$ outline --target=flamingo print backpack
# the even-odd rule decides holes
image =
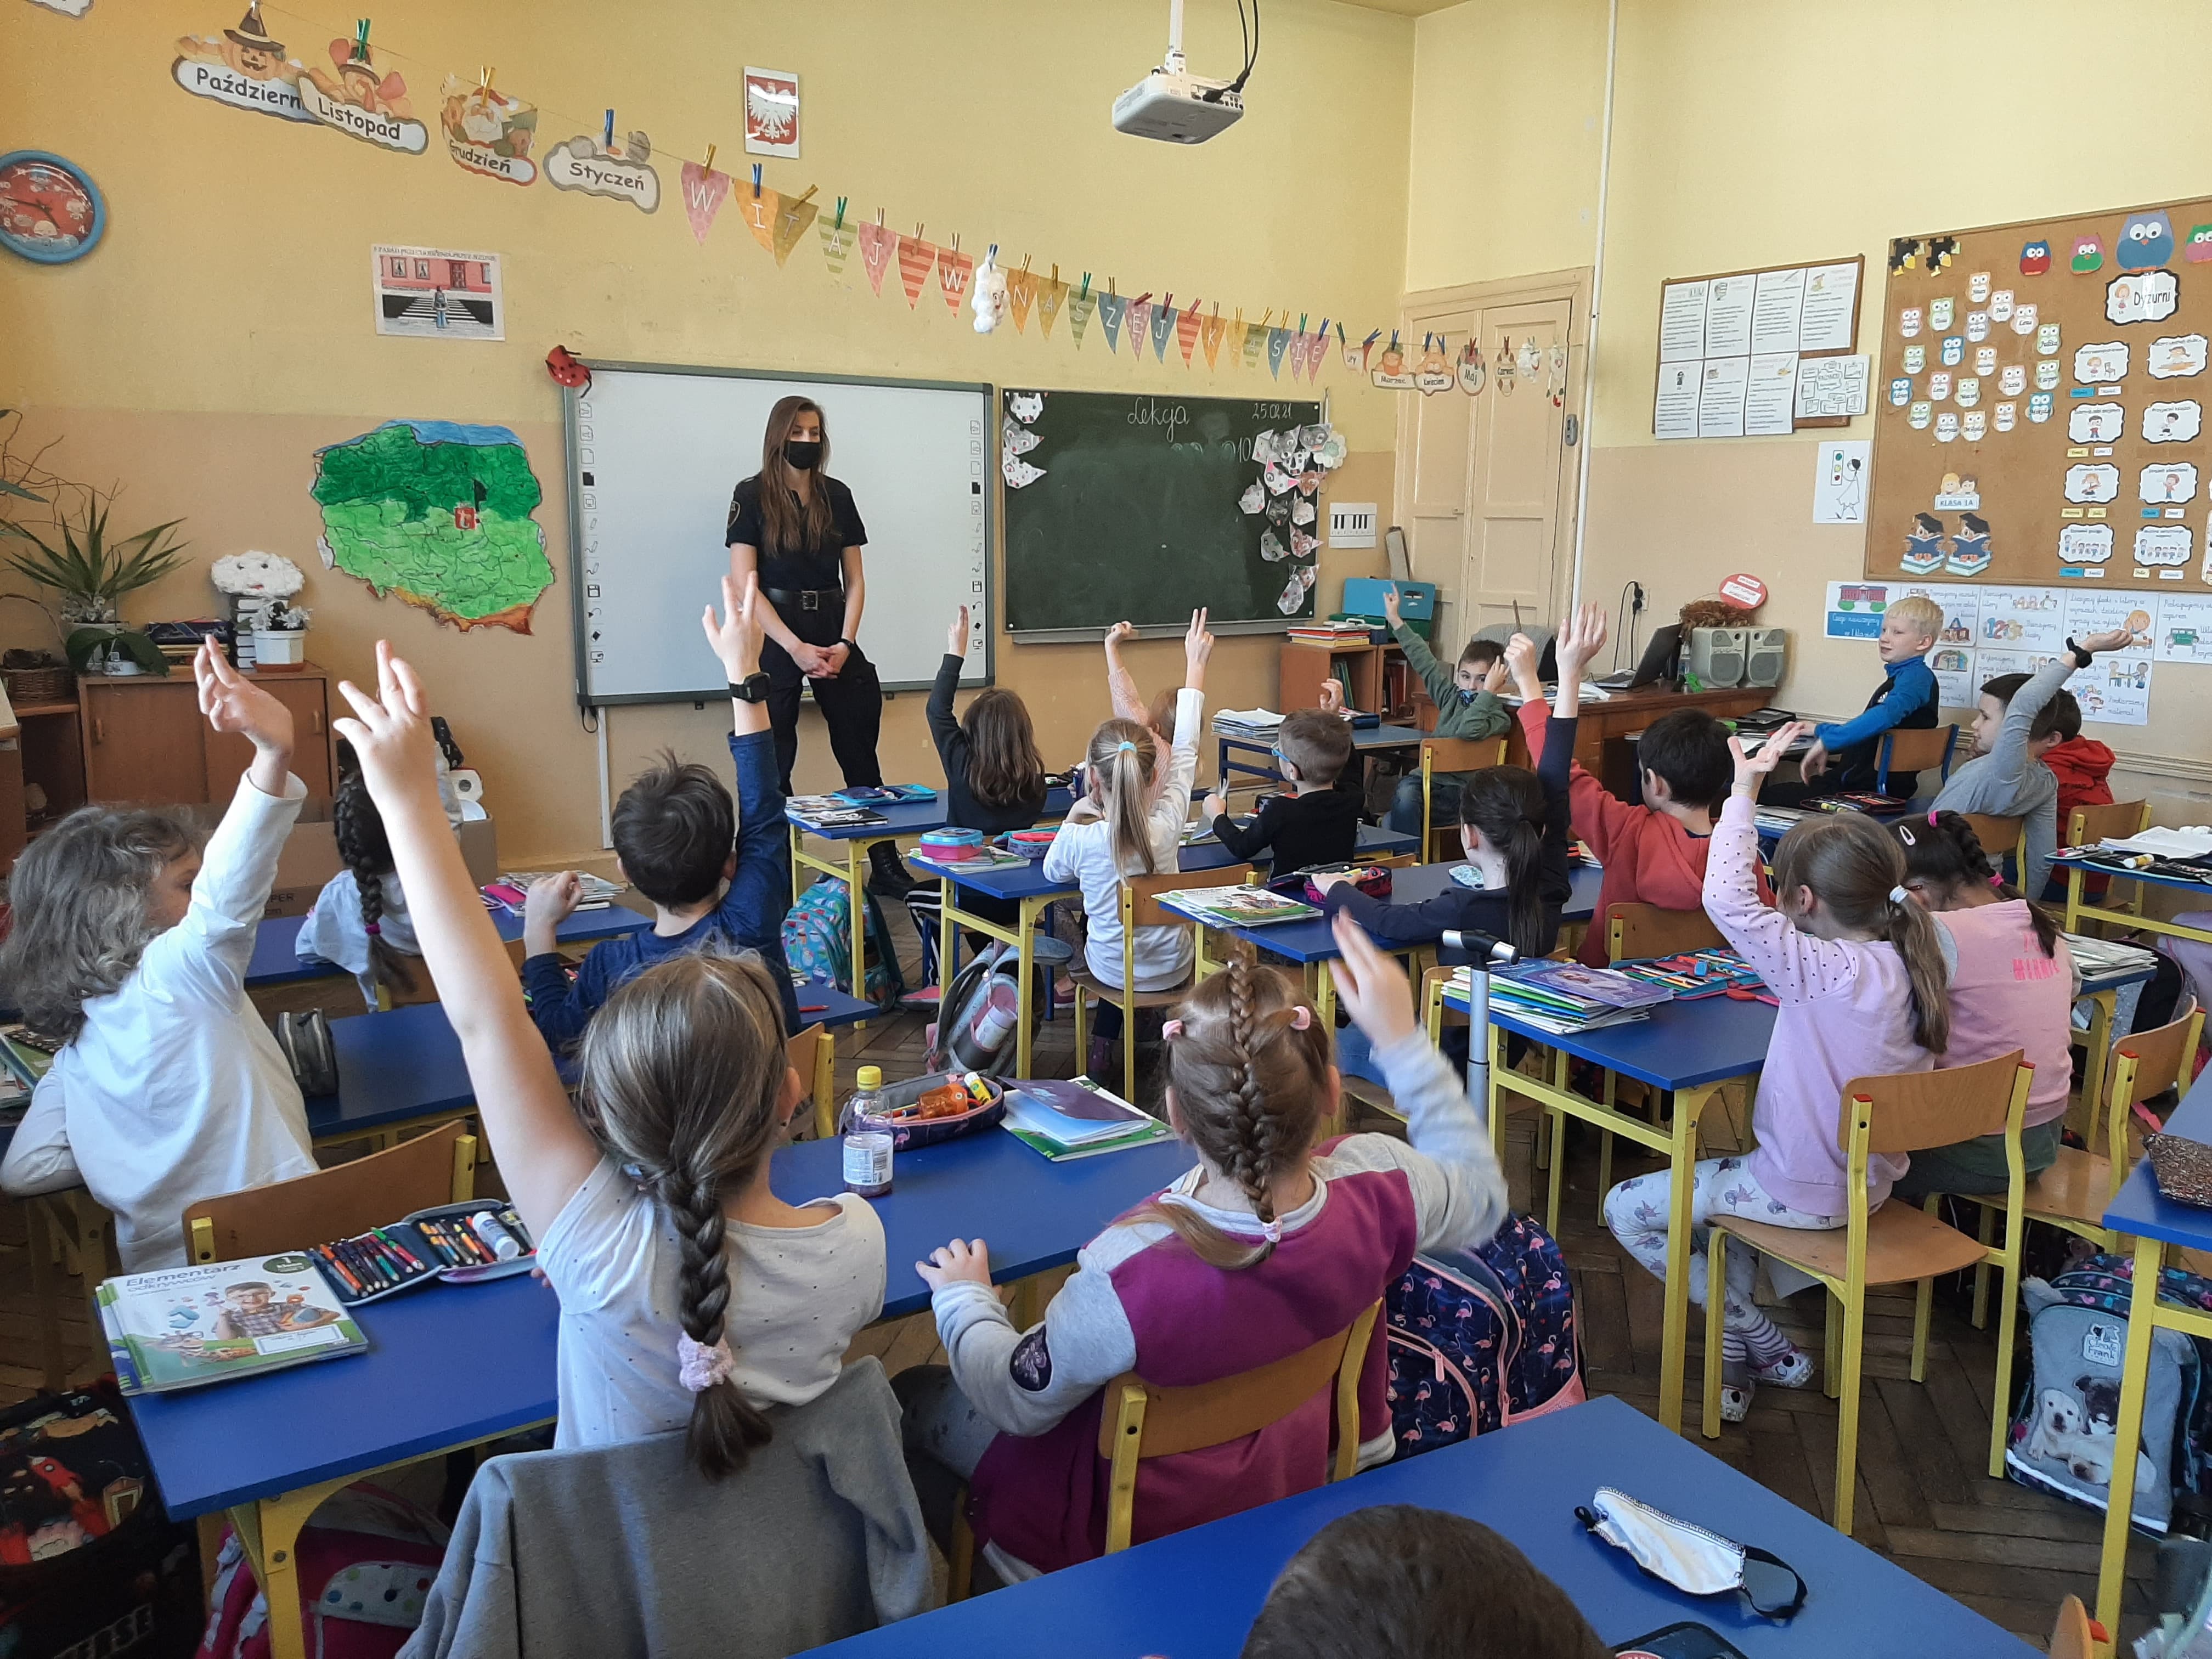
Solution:
[[[1585,1398],[1574,1295],[1562,1254],[1554,1240],[1531,1217],[1510,1217],[1492,1240],[1473,1250],[1418,1256],[1386,1296],[1389,1402],[1398,1457],[1404,1458],[1582,1401]]]

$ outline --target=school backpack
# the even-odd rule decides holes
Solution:
[[[414,1632],[443,1559],[448,1531],[434,1516],[396,1494],[363,1480],[343,1489],[324,1502],[296,1538],[295,1557],[307,1651],[320,1659],[393,1659]],[[268,1659],[270,1650],[265,1600],[235,1534],[226,1528],[209,1597],[210,1616],[196,1659]]]
[[[198,1625],[199,1581],[190,1528],[169,1521],[159,1500],[144,1453],[112,1377],[86,1389],[37,1396],[0,1413],[0,1651],[13,1659],[42,1659],[47,1655],[178,1651]]]
[[[2122,1366],[2132,1300],[2131,1260],[2100,1254],[2047,1280],[2029,1277],[2021,1286],[2028,1318],[2032,1364],[2008,1431],[2007,1474],[2015,1481],[2099,1510],[2106,1509],[2114,1459]],[[2205,1343],[2179,1332],[2162,1328],[2154,1332],[2132,1506],[2133,1522],[2157,1533],[2166,1531],[2175,1492],[2212,1492],[2212,1389],[2208,1389]],[[2170,1267],[2162,1271],[2159,1299],[2171,1305],[2212,1310],[2212,1279]]]
[[[1012,947],[998,943],[972,957],[956,974],[938,1018],[926,1028],[925,1071],[971,1071],[995,1077],[1012,1066],[1018,1051],[1020,995],[1018,952]],[[1041,1017],[1041,998],[1032,1000],[1030,1023],[1033,1034]]]
[[[1582,1401],[1585,1397],[1573,1290],[1560,1248],[1532,1217],[1514,1216],[1486,1243],[1473,1249],[1418,1256],[1385,1296],[1389,1395],[1397,1456],[1401,1459]]]
[[[787,961],[795,978],[842,986],[850,983],[851,927],[850,889],[845,881],[824,876],[810,886],[790,905],[781,930]],[[867,940],[873,947],[874,960],[867,969],[865,999],[889,1008],[906,990],[886,923],[875,898],[863,890]]]

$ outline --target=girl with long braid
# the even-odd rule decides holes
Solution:
[[[380,988],[410,993],[417,987],[421,951],[380,815],[349,748],[342,744],[339,758],[343,774],[333,803],[331,830],[343,869],[326,884],[301,922],[295,946],[301,959],[332,962],[353,974],[369,1007],[379,1006]],[[459,801],[441,754],[436,772],[440,799],[449,824],[457,830],[461,819]]]
[[[805,1091],[787,1058],[780,988],[757,957],[686,954],[665,960],[623,985],[596,1012],[581,1049],[580,1110],[572,1109],[506,952],[477,897],[439,805],[432,730],[414,672],[379,644],[379,695],[341,685],[356,714],[338,725],[353,743],[413,906],[417,939],[465,1052],[478,1110],[516,1208],[539,1245],[538,1261],[560,1298],[557,1446],[602,1444],[686,1428],[692,1463],[710,1480],[733,1474],[771,1431],[763,1407],[810,1402],[837,1380],[851,1337],[880,1314],[884,1291],[884,1230],[867,1203],[848,1194],[793,1207],[770,1191],[769,1162]],[[763,605],[750,581],[742,598],[725,579],[726,616],[703,617],[708,641],[727,665],[757,651]],[[767,729],[763,705],[732,700],[739,733]]]
[[[1239,957],[1202,983],[1167,1024],[1169,1121],[1197,1156],[1197,1167],[1095,1238],[1036,1327],[1017,1330],[991,1286],[984,1241],[954,1241],[921,1264],[951,1366],[914,1368],[894,1380],[904,1407],[908,1459],[926,1520],[942,1542],[950,1536],[954,1493],[968,1482],[981,1575],[1011,1582],[1101,1554],[1110,1466],[1097,1452],[1104,1388],[1127,1372],[1165,1387],[1202,1384],[1273,1364],[1352,1325],[1421,1250],[1470,1247],[1489,1238],[1505,1213],[1504,1188],[1484,1127],[1443,1060],[1418,1030],[1407,975],[1348,919],[1338,920],[1336,980],[1341,1001],[1368,1036],[1409,1130],[1409,1140],[1365,1133],[1316,1145],[1341,1096],[1328,1033],[1293,978]],[[1333,1414],[1327,1390],[1271,1427],[1226,1444],[1146,1461],[1139,1477],[1136,1541],[1182,1529],[1322,1484],[1329,1462]],[[1360,1466],[1383,1462],[1393,1450],[1380,1337],[1370,1345],[1361,1391]]]

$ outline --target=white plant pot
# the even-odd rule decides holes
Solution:
[[[263,671],[274,670],[280,672],[301,668],[305,660],[306,630],[267,631],[254,629],[252,635],[256,667]]]

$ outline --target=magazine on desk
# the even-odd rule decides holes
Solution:
[[[369,1345],[311,1259],[301,1252],[150,1272],[106,1280],[95,1292],[96,1305],[120,1385],[125,1395],[165,1392],[362,1352]]]

